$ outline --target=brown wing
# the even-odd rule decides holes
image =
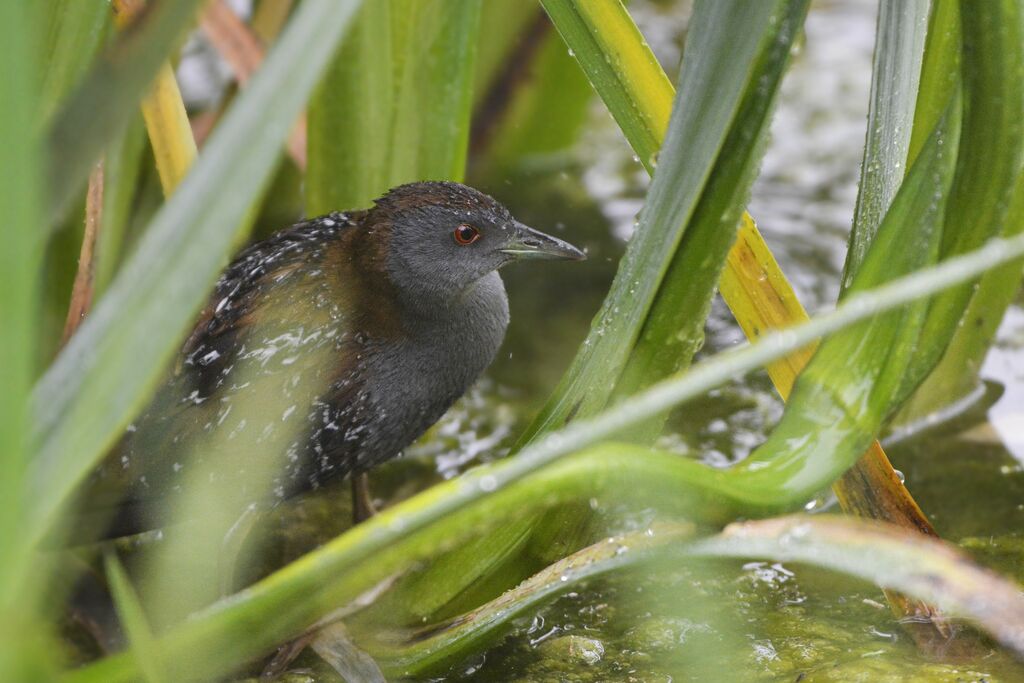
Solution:
[[[255,497],[254,483],[240,483],[256,469],[269,469],[274,488],[282,488],[282,481],[300,476],[302,452],[320,410],[348,400],[359,390],[357,382],[338,383],[338,376],[346,374],[345,359],[356,355],[359,341],[351,332],[352,303],[338,287],[337,277],[326,277],[325,246],[331,243],[328,229],[337,232],[345,227],[336,213],[331,227],[316,220],[285,231],[244,251],[226,270],[171,371],[150,404],[82,491],[83,511],[111,516],[115,521],[107,535],[122,535],[158,526],[162,518],[161,502],[202,472],[219,496]]]

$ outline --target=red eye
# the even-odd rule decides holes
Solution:
[[[454,238],[457,243],[461,245],[468,245],[478,240],[480,236],[480,231],[474,226],[467,224],[460,224],[453,232]]]

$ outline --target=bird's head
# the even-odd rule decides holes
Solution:
[[[370,223],[387,228],[387,270],[396,284],[440,291],[462,289],[510,262],[529,259],[558,259],[581,260],[586,257],[580,250],[564,241],[532,229],[517,221],[504,206],[486,194],[461,184],[450,182],[417,182],[396,187],[376,201],[369,213]]]

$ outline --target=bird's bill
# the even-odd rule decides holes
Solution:
[[[587,257],[583,252],[567,242],[538,231],[517,222],[514,227],[515,233],[511,242],[499,251],[514,257],[518,260],[525,259],[550,259],[583,260]]]

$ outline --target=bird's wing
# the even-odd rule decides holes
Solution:
[[[265,457],[263,453],[279,453],[294,461],[307,436],[317,406],[348,401],[359,390],[358,381],[338,382],[338,377],[350,372],[344,359],[358,356],[360,340],[352,331],[352,306],[337,286],[337,278],[326,277],[321,242],[294,230],[248,249],[225,271],[175,364],[148,407],[95,474],[83,493],[84,507],[93,510],[111,509],[119,523],[115,531],[120,534],[152,527],[154,522],[140,518],[140,510],[151,501],[173,492],[194,478],[189,472],[204,468],[204,476],[211,481],[233,479],[243,470],[252,470],[255,462],[271,462],[276,467],[287,467],[289,461]],[[223,494],[253,495],[221,482]]]

